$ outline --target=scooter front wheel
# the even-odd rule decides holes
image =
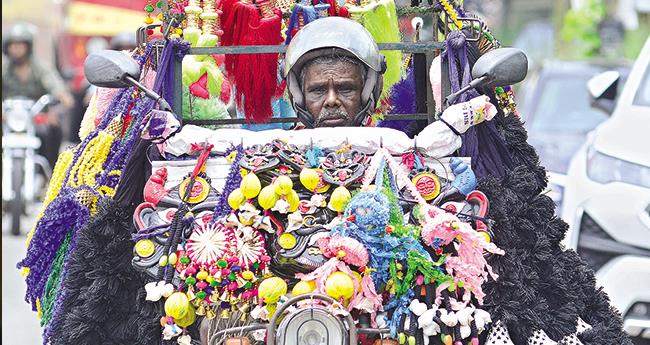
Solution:
[[[22,190],[24,172],[24,160],[20,158],[14,158],[13,162],[12,177],[12,189],[14,196],[10,203],[11,227],[11,234],[16,236],[20,234],[21,217],[24,212],[24,200]]]

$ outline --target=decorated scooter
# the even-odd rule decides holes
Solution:
[[[524,79],[527,67],[525,54],[515,49],[501,48],[481,22],[447,1],[433,6],[447,36],[442,53],[423,69],[414,57],[409,68],[413,79],[393,80],[383,74],[395,66],[395,59],[381,59],[372,17],[393,12],[390,2],[294,4],[289,44],[278,72],[278,36],[282,7],[271,2],[223,1],[161,2],[166,40],[144,46],[132,58],[120,52],[105,51],[88,56],[86,67],[87,80],[104,89],[95,99],[105,110],[96,112],[80,145],[63,154],[50,187],[55,198],[46,205],[32,233],[26,257],[19,265],[26,275],[28,301],[41,316],[45,343],[244,344],[512,344],[603,343],[601,334],[610,335],[606,343],[626,343],[620,327],[602,320],[616,320],[615,314],[593,308],[609,305],[593,286],[588,273],[574,254],[559,251],[562,222],[553,218],[542,192],[544,179],[515,114],[509,86]],[[382,109],[397,108],[396,99],[430,107],[426,114],[402,114],[404,119],[431,120],[413,137],[397,129],[372,127]],[[263,131],[213,127],[269,119],[273,122],[299,121],[293,130],[276,129]],[[431,91],[409,98],[408,89],[429,69]],[[296,117],[278,114],[273,105],[286,91],[290,96]],[[223,76],[213,66],[222,65],[229,84],[227,93],[214,82]],[[403,49],[419,50],[430,46],[394,43]],[[364,25],[342,18],[319,18],[346,13]],[[322,123],[344,123],[349,126],[321,128]],[[223,108],[234,108],[231,119],[224,119]],[[578,285],[571,293],[563,290],[569,281]],[[231,104],[211,108],[222,97]],[[546,320],[550,310],[564,317]],[[534,279],[543,275],[554,287]],[[227,56],[211,55],[216,48]]]
[[[144,130],[145,138],[164,142],[176,156],[200,154],[186,173],[161,168],[153,171],[143,190],[144,202],[134,210],[134,267],[147,273],[153,280],[145,285],[147,301],[165,300],[165,314],[161,320],[164,338],[189,337],[184,332],[199,316],[218,321],[209,343],[262,341],[284,344],[301,343],[356,344],[359,336],[392,336],[414,342],[417,333],[421,339],[438,336],[445,342],[455,338],[476,341],[491,321],[489,314],[480,308],[483,297],[481,286],[491,273],[483,255],[504,253],[492,243],[487,214],[489,203],[484,193],[474,190],[477,179],[469,166],[459,158],[435,160],[422,154],[434,143],[425,137],[416,142],[394,130],[365,128],[309,129],[294,132],[272,131],[260,139],[255,132],[223,129],[214,131],[188,125],[175,134],[179,122],[171,112],[153,112]],[[108,86],[115,80],[136,85],[137,66],[120,55],[104,53],[89,57],[87,76],[92,83]],[[494,71],[513,60],[498,50],[477,63],[476,69],[485,71],[478,78],[495,80]],[[451,120],[464,114],[452,105],[443,115]],[[430,130],[442,134],[451,130],[440,122]],[[206,164],[212,160],[229,162],[210,170]],[[140,87],[146,95],[163,102],[153,91]],[[526,65],[510,66],[525,73]],[[171,173],[180,174],[169,183]]]

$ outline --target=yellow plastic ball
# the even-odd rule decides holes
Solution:
[[[361,288],[362,282],[362,276],[359,272],[353,271],[352,270],[354,278],[358,281],[359,288]]]
[[[253,273],[250,271],[246,270],[241,273],[242,278],[246,280],[252,280],[254,277],[254,273]]]
[[[345,273],[341,272],[333,272],[327,279],[325,283],[325,291],[327,295],[339,301],[342,297],[345,300],[351,298],[354,293],[354,285],[353,281],[351,277]]]
[[[351,198],[351,194],[347,188],[343,186],[338,186],[332,193],[330,200],[330,205],[332,209],[339,212],[343,212],[344,208]]]
[[[202,270],[196,274],[196,279],[201,280],[206,280],[208,276],[208,272]]]
[[[297,240],[295,236],[290,233],[283,233],[278,237],[277,241],[281,248],[287,250],[291,249],[295,247],[297,243]]]
[[[242,193],[246,199],[251,199],[256,197],[260,193],[261,187],[261,183],[259,179],[255,174],[251,172],[245,176],[243,178],[241,182],[240,187]]]
[[[228,203],[230,207],[234,210],[238,210],[244,202],[245,201],[245,197],[242,192],[241,189],[237,188],[238,189],[233,190],[228,197]]]
[[[196,319],[196,314],[195,309],[190,302],[189,307],[189,308],[186,315],[183,317],[179,319],[175,319],[175,322],[179,327],[184,328],[188,327],[194,323]]]
[[[168,263],[173,266],[176,265],[178,258],[176,253],[171,253],[168,259]]]
[[[479,231],[478,234],[485,239],[486,242],[489,243],[491,242],[491,238],[489,234],[490,233],[488,233],[484,231]]]
[[[275,192],[279,195],[285,195],[289,193],[292,189],[293,187],[293,183],[291,179],[289,177],[285,175],[280,175],[282,176],[277,177],[274,183],[276,187]]]
[[[263,280],[260,284],[258,288],[258,297],[262,299],[264,303],[269,304],[273,304],[278,302],[281,296],[286,294],[288,289],[286,282],[282,279],[278,277],[270,277]]]
[[[152,18],[149,16],[145,17],[145,21],[144,19],[145,24],[152,24],[153,22],[153,18]]]
[[[301,281],[296,284],[292,290],[292,296],[297,296],[306,294],[310,293],[314,291],[316,287],[316,282],[312,280],[313,281]]]
[[[310,169],[306,168],[301,171],[300,176],[299,175],[300,181],[306,189],[310,191],[314,191],[318,185],[319,181],[320,181],[320,177],[317,171],[313,169]]]
[[[266,210],[271,209],[276,203],[279,199],[275,191],[275,186],[270,185],[263,188],[260,192],[258,196],[258,202],[261,207]]]
[[[188,297],[183,293],[179,292],[175,292],[167,298],[165,302],[164,309],[167,315],[172,317],[175,319],[180,319],[186,316],[190,309],[190,305]]]
[[[292,189],[289,193],[285,195],[285,200],[289,203],[290,207],[289,208],[289,212],[294,212],[298,209],[300,204],[300,200],[298,195],[296,191]]]

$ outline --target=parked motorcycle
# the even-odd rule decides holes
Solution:
[[[36,101],[24,98],[16,98],[8,99],[2,102],[3,119],[2,158],[3,167],[2,188],[3,208],[6,207],[11,219],[11,233],[18,236],[20,232],[21,215],[25,214],[26,206],[36,198],[36,193],[38,189],[36,185],[38,166],[44,171],[47,179],[51,174],[51,168],[46,158],[38,154],[37,150],[41,147],[41,141],[36,134],[39,120],[45,108],[53,103],[53,98],[49,95],[44,95]]]

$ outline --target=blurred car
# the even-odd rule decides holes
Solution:
[[[555,36],[555,30],[552,22],[544,20],[537,20],[529,23],[522,29],[513,42],[512,46],[523,50],[527,54],[529,65],[529,69],[536,69],[540,67],[545,60],[551,58],[554,52]]]
[[[559,210],[561,206],[564,182],[570,160],[586,139],[587,133],[608,118],[607,114],[591,107],[589,94],[585,86],[589,79],[601,73],[611,69],[618,71],[623,81],[629,73],[629,63],[622,61],[613,62],[577,61],[561,61],[547,60],[539,70],[533,71],[526,83],[517,94],[520,112],[529,136],[529,143],[534,146],[549,174],[549,194],[554,200]]]
[[[578,151],[571,161],[568,171],[562,211],[562,216],[570,225],[564,244],[576,250],[596,273],[597,281],[609,295],[614,306],[618,308],[624,317],[624,329],[635,338],[637,344],[648,344],[650,339],[650,40],[648,38],[615,105],[616,72],[607,72],[589,81],[589,90],[594,98],[594,105],[600,109],[611,110],[611,117],[590,133],[586,142]]]

